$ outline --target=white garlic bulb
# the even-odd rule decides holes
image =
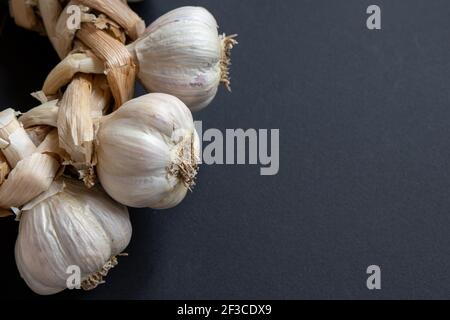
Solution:
[[[216,95],[219,83],[223,82],[229,90],[230,84],[229,76],[230,52],[233,46],[237,43],[234,39],[235,35],[227,37],[218,35],[217,23],[213,16],[206,9],[199,7],[181,7],[162,16],[149,26],[144,34],[134,43],[128,46],[139,66],[139,78],[148,91],[167,93],[175,96],[182,100],[192,111],[197,111],[207,106]]]
[[[20,221],[19,234],[16,243],[15,254],[17,266],[22,277],[30,288],[35,292],[42,295],[54,294],[67,288],[68,270],[70,266],[79,267],[81,284],[83,289],[91,289],[101,283],[108,270],[117,264],[117,256],[126,248],[130,240],[132,231],[127,208],[116,203],[99,188],[86,189],[82,183],[68,179],[55,181],[48,191],[40,195],[22,209]]]
[[[163,209],[173,207],[183,200],[188,190],[193,186],[197,172],[199,157],[199,138],[195,129],[191,112],[179,99],[170,95],[158,93],[151,93],[126,102],[121,108],[101,120],[97,136],[97,171],[100,182],[112,198],[121,203],[131,207],[150,207],[156,209]]]

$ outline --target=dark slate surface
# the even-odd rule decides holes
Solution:
[[[202,166],[197,188],[179,207],[168,211],[131,210],[134,233],[127,257],[111,273],[106,284],[92,292],[65,292],[51,298],[102,299],[195,299],[406,298],[450,298],[450,147],[450,4],[445,0],[427,0],[367,1],[363,0],[279,1],[260,0],[194,1],[148,0],[133,7],[149,22],[171,9],[188,4],[205,6],[216,16],[223,31],[239,34],[240,43],[233,55],[233,94],[222,91],[208,109],[195,115],[208,128],[279,128],[281,137],[280,172],[276,177],[261,177],[257,166]],[[8,18],[0,34],[0,105],[25,110],[37,104],[27,93],[40,88],[45,76],[59,60],[44,37],[16,28]],[[17,224],[12,219],[0,220],[0,270],[1,296],[21,298],[39,298],[26,287],[16,270],[13,253]],[[365,26],[367,6],[375,3],[382,7],[382,31],[368,31]],[[374,292],[366,289],[366,268],[373,263],[382,267],[382,291]]]

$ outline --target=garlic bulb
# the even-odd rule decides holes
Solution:
[[[213,16],[206,9],[199,7],[181,7],[162,16],[149,26],[143,35],[135,42],[128,46],[139,66],[139,78],[148,91],[167,93],[175,96],[182,100],[192,111],[197,111],[207,106],[216,95],[219,83],[224,83],[226,87],[230,89],[229,70],[231,49],[236,42],[233,36],[227,37],[218,35],[217,23]]]
[[[156,209],[163,209],[173,207],[183,200],[187,192],[194,184],[199,158],[199,138],[194,126],[192,115],[188,108],[177,98],[166,94],[155,93],[142,96],[126,103],[119,109],[101,120],[97,136],[97,173],[100,181],[104,188],[116,201],[131,207],[150,207]]]
[[[69,179],[55,181],[47,192],[43,193],[22,208],[19,231],[15,251],[16,261],[20,274],[30,288],[35,292],[42,295],[54,294],[67,288],[68,266],[79,266],[81,285],[85,289],[91,289],[101,283],[108,270],[117,264],[117,256],[126,248],[130,240],[132,230],[128,214],[127,208],[116,203],[99,188],[89,190],[80,182]]]

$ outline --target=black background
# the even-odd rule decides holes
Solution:
[[[386,1],[344,0],[278,1],[260,0],[188,1],[147,0],[132,7],[149,23],[165,12],[182,5],[203,5],[215,15],[224,33],[239,33],[240,43],[233,52],[232,95],[222,89],[211,106],[194,116],[207,128],[280,128],[280,172],[276,177],[259,176],[259,166],[202,166],[197,186],[181,205],[169,211],[131,210],[134,231],[128,254],[109,275],[106,284],[91,292],[66,291],[51,298],[100,299],[185,299],[450,298],[450,172],[448,160],[450,155],[450,5],[447,0],[406,0]],[[47,73],[59,61],[47,39],[16,27],[9,18],[4,21],[0,37],[0,106],[26,110],[37,105],[28,93],[40,89]],[[0,223],[0,296],[12,298],[40,298],[28,289],[16,270],[13,252],[18,223],[4,218]],[[366,27],[366,9],[371,3],[382,7],[382,31],[369,31]],[[382,268],[382,291],[369,291],[366,287],[366,268],[374,263]]]

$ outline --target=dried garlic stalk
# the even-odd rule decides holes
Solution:
[[[104,74],[104,65],[102,61],[87,52],[80,53],[76,52],[69,55],[65,58],[50,72],[45,81],[42,90],[46,96],[51,96],[56,94],[61,87],[69,83],[75,75],[76,73],[97,74]]]
[[[35,146],[39,146],[42,143],[53,128],[49,126],[45,125],[36,125],[38,126],[33,126],[29,128],[25,128],[28,135],[32,141],[35,145]]]
[[[103,14],[100,14],[93,22],[96,27],[101,30],[104,30],[110,35],[114,38],[122,43],[125,43],[127,39],[125,34],[120,26]]]
[[[2,152],[0,152],[0,186],[4,182],[6,177],[10,171],[10,168]]]
[[[50,127],[46,127],[50,129],[50,131],[45,137],[41,143],[38,146],[36,151],[39,153],[52,155],[54,157],[62,162],[64,159],[68,159],[69,157],[65,150],[60,147],[59,143],[58,130],[55,128]]]
[[[74,1],[69,1],[66,6],[62,11],[54,27],[54,34],[52,43],[60,58],[62,59],[66,57],[74,47],[74,42],[75,34],[77,30],[76,28],[68,28],[67,23],[69,20],[72,13],[67,9],[70,7],[78,4]],[[89,13],[90,9],[84,6],[79,5],[81,12],[80,22],[92,22],[96,21],[96,15]]]
[[[41,33],[44,33],[44,28],[40,19],[36,14],[34,8],[29,4],[29,0],[10,0],[9,5],[10,3],[10,13],[14,20],[17,25],[26,29],[37,31]]]
[[[35,152],[36,147],[28,136],[28,135],[16,118],[15,113],[11,108],[0,112],[0,148],[11,167],[15,167],[19,161],[25,158]]]
[[[11,210],[1,209],[0,207],[0,218],[4,218],[9,216],[13,216],[14,215],[12,211]]]
[[[8,109],[0,112],[0,147],[5,158],[12,169],[7,178],[0,187],[0,208],[7,209],[13,207],[20,207],[35,197],[49,188],[59,170],[60,166],[57,160],[53,157],[47,154],[38,153],[37,148],[29,137],[26,132],[17,119],[12,109]]]
[[[22,115],[19,119],[25,128],[30,128],[34,126],[43,126],[43,125],[55,127],[57,126],[57,117],[59,108],[57,107],[58,100],[52,100],[30,110]]]
[[[93,80],[91,96],[90,109],[90,115],[94,122],[94,127],[101,117],[106,114],[109,113],[109,109],[111,105],[112,99],[112,95],[105,75],[95,75]]]
[[[91,115],[90,105],[91,101],[92,81],[92,76],[80,74],[74,77],[73,81],[69,84],[59,105],[57,125],[58,125],[59,144],[70,156],[71,164],[81,170],[88,169],[91,165],[93,154],[94,127]]]
[[[131,55],[123,44],[109,35],[105,32],[97,28],[93,24],[85,23],[77,33],[77,37],[94,52],[96,56],[100,58],[105,64],[105,72],[117,107],[121,106],[122,104],[131,99],[134,93],[134,87],[136,72],[136,68]]]
[[[43,22],[46,32],[47,36],[57,52],[59,52],[58,47],[59,47],[58,40],[56,33],[56,25],[59,17],[62,11],[62,8],[59,0],[37,0],[37,6]]]
[[[119,0],[77,0],[77,2],[91,8],[103,13],[124,28],[128,36],[133,40],[137,39],[145,30],[145,23],[135,12],[130,9],[128,5],[124,3]]]
[[[96,164],[96,157],[93,148],[92,140],[96,133],[101,117],[108,112],[112,101],[112,97],[105,75],[96,75],[92,76],[79,74],[75,78],[70,84],[61,101],[55,100],[45,103],[30,110],[21,116],[20,120],[34,141],[34,135],[38,128],[45,128],[58,127],[59,133],[59,144],[62,148],[58,150],[57,154],[67,163],[76,167],[80,176],[85,182],[88,187],[94,186],[95,178],[93,167]]]
[[[59,164],[52,156],[36,153],[19,162],[15,168],[10,172],[6,180],[0,187],[0,208],[5,208],[19,207],[30,201],[37,196],[48,189],[57,173],[59,168]]]

